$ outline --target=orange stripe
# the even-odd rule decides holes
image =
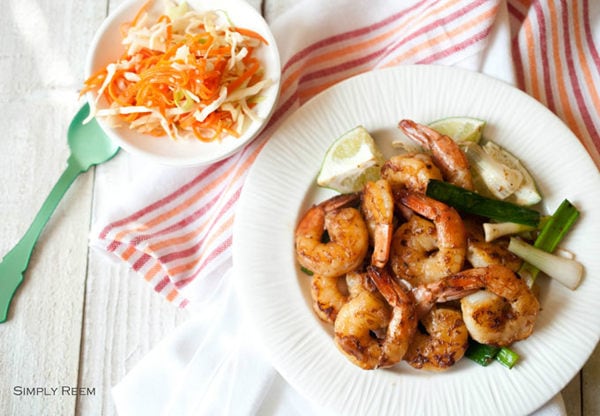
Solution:
[[[405,60],[406,58],[414,53],[427,47],[433,47],[439,45],[448,38],[457,36],[477,25],[496,13],[497,7],[487,10],[479,16],[473,19],[471,19],[466,23],[457,27],[449,32],[445,32],[431,39],[427,39],[420,44],[415,46],[381,67],[395,66],[400,62]],[[305,100],[324,90],[340,80],[335,80],[320,84],[311,88],[307,88],[299,92],[299,96],[301,100]],[[448,8],[447,4],[445,8]]]
[[[560,26],[558,23],[558,17],[554,2],[548,2],[550,18],[553,54],[552,55],[556,72],[556,78],[558,81],[567,79],[567,77],[563,70],[564,67],[560,55],[561,47],[558,34]],[[557,88],[562,109],[562,113],[565,121],[578,137],[583,137],[573,112],[572,104],[567,93],[567,88]],[[530,45],[529,49],[533,49],[533,45]],[[530,72],[537,72],[532,69]]]
[[[211,237],[209,239],[205,240],[204,244],[205,246],[209,246],[218,238],[222,235],[223,235],[226,230],[231,229],[234,219],[234,215],[231,215],[226,221],[222,223],[220,227],[218,229],[211,233]]]
[[[171,276],[175,276],[181,273],[188,271],[196,266],[204,257],[204,251],[199,256],[188,262],[168,269],[168,274]],[[226,231],[230,229],[233,223],[234,216],[232,214],[229,219],[222,224],[219,228],[213,231],[211,229],[211,238],[204,241],[202,246],[210,246],[216,239],[223,235]]]
[[[182,235],[174,237],[151,244],[147,247],[149,252],[155,252],[165,247],[174,245],[178,245],[186,242],[198,236],[202,231],[206,227],[207,223],[203,223],[191,231]]]
[[[138,222],[136,227],[126,228],[115,235],[114,240],[118,241],[122,241],[127,234],[146,230],[170,219],[186,209],[187,208],[192,205],[219,185],[229,177],[226,175],[220,175],[203,187],[189,198],[171,209],[161,214],[147,222]]]
[[[161,265],[158,262],[144,274],[144,279],[147,281],[151,281],[156,274],[162,269]]]
[[[136,248],[132,246],[128,246],[121,254],[121,258],[124,260],[128,260],[136,251]]]
[[[483,13],[458,26],[449,32],[445,31],[433,38],[424,40],[423,42],[413,47],[391,61],[384,65],[384,67],[388,67],[396,65],[421,50],[425,50],[428,48],[432,48],[440,44],[445,40],[449,38],[453,38],[471,29],[490,17],[495,15],[497,11],[497,6],[483,12]]]
[[[525,47],[527,51],[527,56],[530,69],[529,73],[530,77],[530,92],[536,99],[540,100],[540,90],[538,76],[538,71],[536,59],[535,54],[535,42],[533,38],[533,31],[530,18],[526,18],[524,22],[523,26],[525,33]]]
[[[170,245],[181,244],[196,238],[206,227],[211,221],[205,221],[193,230],[183,235],[174,237],[166,240],[159,241],[150,245],[149,247],[149,251],[155,251]],[[258,155],[258,151],[254,151],[250,156],[243,159],[245,161],[240,165],[236,165],[234,171],[230,173],[230,184],[235,184],[240,177],[245,173]],[[220,194],[225,194],[225,191]],[[262,148],[262,146],[258,149]]]
[[[171,302],[178,296],[179,292],[175,289],[173,289],[166,295],[166,299],[170,302]]]
[[[587,57],[584,51],[583,39],[582,39],[581,35],[583,31],[579,17],[579,9],[578,11],[579,2],[575,1],[572,6],[572,11],[574,18],[574,25],[575,39],[580,66],[583,72],[586,83],[589,86],[594,86],[594,81],[588,63]],[[600,97],[598,94],[597,88],[588,88],[589,93],[596,112],[600,114]]]
[[[374,38],[366,40],[357,44],[352,44],[343,48],[334,50],[329,52],[325,52],[310,59],[303,63],[302,66],[288,76],[282,85],[282,89],[286,89],[299,78],[301,74],[305,72],[305,68],[328,62],[352,53],[358,53],[382,42],[403,30],[409,25],[413,26],[417,24],[414,20],[408,17],[386,32]],[[447,9],[454,5],[451,1],[437,8],[432,8],[423,14],[418,13],[418,21],[424,21],[429,17]]]
[[[202,258],[202,256],[198,257],[197,257],[192,260],[188,262],[171,268],[167,271],[168,275],[173,277],[180,274],[184,273],[192,269],[199,263]]]

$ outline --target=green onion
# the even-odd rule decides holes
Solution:
[[[496,361],[500,362],[503,365],[510,369],[512,369],[519,359],[520,358],[518,354],[510,349],[506,347],[501,347],[495,357]]]
[[[553,252],[580,215],[580,214],[576,207],[566,199],[564,199],[555,212],[545,224],[534,244],[535,247],[548,252]]]
[[[493,361],[500,349],[499,347],[492,346],[479,343],[473,340],[471,340],[468,348],[465,354],[466,357],[483,366],[487,366]]]
[[[511,237],[508,247],[508,250],[521,258],[527,263],[529,268],[533,267],[536,275],[540,271],[553,278],[572,290],[576,289],[581,281],[584,271],[583,265],[576,260],[553,254],[535,247],[515,237]],[[527,284],[531,286],[535,277],[531,274],[525,272],[524,277]]]
[[[485,197],[476,193],[443,181],[435,180],[430,180],[427,187],[426,195],[432,198],[445,203],[463,212],[478,215],[484,217],[493,219],[499,222],[512,222],[537,227],[540,221],[541,216],[539,212],[529,208],[524,207],[508,202]]]
[[[502,222],[500,223],[484,223],[483,225],[485,240],[486,242],[490,242],[496,239],[507,235],[520,234],[527,232],[536,230],[536,227],[534,227],[527,225],[510,222]]]
[[[303,266],[300,267],[300,268],[302,272],[308,275],[308,276],[312,276],[314,275],[314,271],[313,273],[312,271],[308,269]]]
[[[533,245],[534,247],[547,252],[552,253],[578,218],[580,213],[576,207],[569,201],[566,198],[544,224],[540,232]],[[531,288],[540,270],[536,267],[525,261],[520,269],[519,273],[528,283]]]
[[[483,366],[488,366],[494,359],[511,370],[520,358],[518,354],[507,347],[498,347],[490,345],[482,344],[471,339],[469,346],[465,354],[466,357]]]

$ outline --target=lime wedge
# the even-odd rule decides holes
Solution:
[[[485,121],[476,118],[468,117],[449,117],[429,123],[429,126],[441,134],[449,136],[455,141],[459,143],[464,142],[473,142],[478,143],[481,139],[483,129],[485,125]]]
[[[384,158],[371,135],[364,127],[359,125],[336,139],[326,153],[316,182],[319,186],[332,189],[342,193],[358,192],[362,189],[367,181],[379,180],[381,167],[384,162]]]

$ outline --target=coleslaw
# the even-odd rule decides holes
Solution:
[[[249,29],[236,27],[222,10],[201,12],[192,9],[185,3],[170,3],[163,13],[153,12],[151,0],[142,6],[132,21],[121,26],[124,50],[121,57],[92,75],[85,81],[81,94],[95,92],[96,96],[91,105],[90,117],[104,117],[117,125],[125,124],[141,133],[156,136],[168,136],[174,139],[194,137],[203,141],[215,141],[227,136],[239,137],[250,122],[260,119],[252,110],[260,100],[260,93],[273,82],[264,77],[264,69],[255,52],[260,46],[269,44],[260,34]]]

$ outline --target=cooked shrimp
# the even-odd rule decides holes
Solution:
[[[399,202],[432,221],[427,220],[415,215],[407,222],[400,226],[393,236],[390,259],[391,267],[398,277],[406,280],[415,286],[434,282],[447,275],[460,271],[464,263],[466,252],[466,236],[462,220],[455,209],[422,194],[411,192],[401,192],[397,194]]]
[[[414,301],[407,290],[395,281],[388,270],[369,266],[368,269],[368,274],[372,281],[391,307],[392,309],[392,314],[383,344],[381,357],[379,367],[388,367],[393,365],[400,361],[404,356],[415,333],[418,319],[416,313]]]
[[[514,271],[519,270],[523,260],[508,250],[508,241],[505,239],[498,239],[490,242],[486,242],[481,222],[475,220],[471,218],[463,220],[467,234],[467,259],[473,267],[483,267],[494,264],[504,265]]]
[[[478,286],[486,291],[478,291],[461,299],[461,308],[463,312],[463,319],[472,338],[481,343],[499,346],[505,346],[528,337],[532,333],[539,309],[539,302],[527,284],[508,268],[500,265],[489,265],[491,266],[468,269],[447,277],[436,285],[435,291],[439,293],[472,289]]]
[[[377,289],[374,285],[372,281],[368,276],[366,272],[353,271],[346,274],[346,286],[350,299],[356,296],[363,291],[375,292]]]
[[[376,369],[380,366],[383,349],[382,345],[384,341],[374,336],[387,330],[390,322],[390,307],[377,291],[373,292],[362,289],[340,309],[334,324],[334,341],[339,350],[354,364],[364,369]]]
[[[442,180],[442,174],[429,155],[422,153],[409,153],[394,156],[384,163],[381,170],[381,176],[389,182],[394,189],[400,189],[405,188],[416,192],[425,193],[429,179],[435,179]]]
[[[374,247],[371,262],[375,267],[384,267],[388,260],[393,232],[394,200],[389,182],[383,178],[375,182],[367,182],[362,193],[362,210]]]
[[[416,330],[416,316],[414,310],[414,303],[410,295],[387,274],[381,269],[368,267],[369,276],[380,291],[361,290],[346,303],[340,311],[334,325],[334,341],[342,353],[354,364],[364,369],[372,369],[391,366],[401,361]],[[385,333],[381,337],[377,335]]]
[[[334,323],[336,317],[342,307],[346,303],[348,296],[342,289],[339,280],[345,278],[345,276],[326,276],[313,274],[311,281],[311,295],[313,302],[313,309],[319,318],[325,322]]]
[[[318,275],[325,276],[341,276],[361,265],[369,248],[369,237],[367,227],[358,209],[346,206],[358,199],[358,195],[352,194],[337,196],[310,208],[298,224],[295,235],[295,244],[297,260],[302,266]],[[329,241],[323,243],[322,238],[326,230],[329,236]]]
[[[443,371],[448,369],[463,357],[468,346],[468,332],[460,311],[449,307],[435,306],[420,320],[425,332],[417,331],[404,358],[413,368],[435,371]]]
[[[467,158],[456,142],[449,137],[441,134],[430,128],[410,120],[400,120],[398,127],[412,139],[419,143],[431,152],[434,163],[438,166],[446,180],[456,185],[470,190],[474,188]]]

